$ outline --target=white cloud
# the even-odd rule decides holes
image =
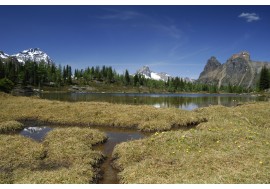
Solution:
[[[256,13],[242,13],[237,17],[246,19],[247,22],[251,22],[260,20],[259,14],[258,16]]]

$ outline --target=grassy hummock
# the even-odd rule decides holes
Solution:
[[[270,150],[269,152],[270,144],[269,140],[270,132],[270,116],[269,102],[263,102],[233,107],[213,106],[196,110],[196,112],[208,118],[208,122],[199,124],[196,128],[185,131],[181,131],[157,132],[150,137],[140,140],[122,143],[116,146],[113,153],[114,161],[114,166],[120,170],[119,177],[121,183],[223,183],[270,183]]]
[[[77,103],[42,100],[37,98],[21,97],[16,97],[0,93],[0,122],[11,120],[27,120],[32,119],[45,122],[49,122],[57,124],[74,125],[89,125],[110,126],[117,127],[134,128],[145,131],[158,131],[169,130],[173,128],[185,127],[198,124],[205,121],[205,118],[193,112],[173,108],[159,109],[154,107],[143,105],[128,105],[94,102],[75,102]]]
[[[19,122],[15,121],[3,121],[5,122],[0,122],[0,133],[5,133],[14,131],[18,130],[23,129],[23,124]]]
[[[74,127],[72,128],[58,128],[49,132],[43,143],[38,143],[28,138],[18,135],[0,135],[0,183],[20,183],[43,184],[73,184],[75,183],[80,184],[95,183],[98,178],[98,165],[103,158],[102,153],[92,149],[93,145],[103,142],[106,138],[105,134],[96,130],[88,128],[80,128]]]

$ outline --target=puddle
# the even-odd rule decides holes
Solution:
[[[20,133],[22,135],[26,137],[28,137],[40,142],[44,139],[47,133],[52,130],[52,128],[45,126],[41,127],[27,127],[23,129]]]
[[[104,161],[101,166],[101,171],[102,179],[97,183],[102,184],[117,184],[119,183],[117,177],[117,175],[118,171],[111,166],[112,160],[112,153],[115,146],[120,143],[133,140],[140,139],[141,139],[151,134],[152,133],[146,133],[140,132],[136,130],[106,127],[89,127],[91,128],[100,130],[101,132],[105,132],[108,138],[106,142],[103,144],[99,144],[101,145],[94,146],[94,150],[97,150],[102,152],[106,157]],[[28,137],[40,142],[42,141],[48,132],[55,128],[55,127],[42,126],[36,127],[37,126],[33,126],[31,127],[26,127],[22,132],[21,130],[20,134],[26,137]]]

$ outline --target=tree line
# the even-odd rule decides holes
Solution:
[[[74,84],[83,85],[91,85],[92,82],[101,82],[105,84],[115,84],[119,86],[137,87],[139,92],[140,87],[146,87],[151,92],[156,90],[164,92],[201,92],[216,93],[221,92],[238,93],[249,92],[248,90],[240,86],[235,86],[231,85],[218,87],[217,85],[211,85],[194,82],[189,82],[179,77],[170,78],[166,81],[149,79],[140,74],[130,75],[128,70],[125,70],[123,74],[118,73],[110,66],[94,66],[83,69],[75,69],[73,75],[72,67],[68,65],[62,66],[53,64],[48,64],[43,61],[39,62],[27,61],[23,64],[19,62],[14,58],[9,58],[4,62],[0,61],[0,90],[5,90],[1,86],[6,85],[7,91],[15,85],[19,83],[23,85],[31,85],[37,87],[42,87],[45,85],[57,87]],[[261,77],[259,83],[259,89],[263,90],[270,87],[270,82],[269,71],[264,67],[261,73]]]

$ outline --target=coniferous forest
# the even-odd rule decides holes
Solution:
[[[102,83],[106,85],[114,84],[121,87],[145,87],[149,88],[149,92],[154,89],[155,89],[161,92],[169,92],[173,93],[178,92],[201,92],[216,93],[220,92],[237,93],[250,92],[254,90],[264,90],[270,87],[270,80],[269,71],[265,68],[262,69],[260,80],[258,82],[258,89],[246,89],[240,86],[231,85],[218,87],[217,85],[210,85],[193,82],[188,82],[179,77],[169,78],[167,81],[148,79],[139,74],[131,75],[128,70],[121,74],[117,73],[111,66],[93,66],[82,69],[74,69],[68,65],[64,65],[48,64],[42,61],[38,63],[31,61],[26,61],[24,65],[13,58],[9,58],[4,62],[0,60],[0,90],[8,92],[17,84],[28,85],[41,88],[45,86],[58,87],[72,85],[87,86],[91,86],[91,83],[96,82]]]

